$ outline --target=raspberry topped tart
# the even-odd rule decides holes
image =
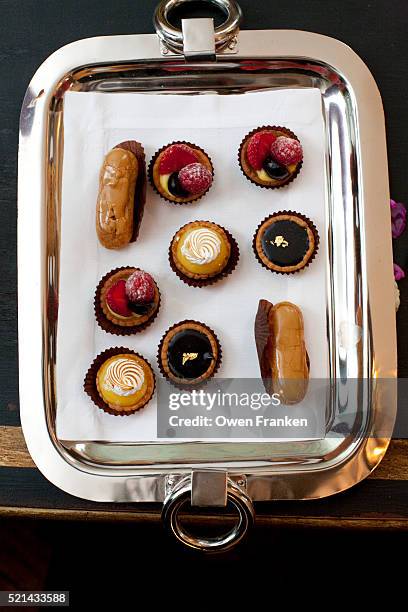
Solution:
[[[96,290],[94,303],[96,319],[101,328],[110,333],[118,335],[128,335],[136,333],[146,328],[156,316],[160,305],[160,292],[153,278],[149,273],[134,267],[124,267],[113,270],[102,278]]]
[[[145,358],[131,350],[121,347],[108,349],[98,355],[88,370],[84,382],[84,390],[98,407],[110,414],[117,416],[123,416],[133,414],[145,406],[153,395],[155,387],[155,378],[152,368]]]
[[[208,191],[213,181],[213,167],[209,156],[198,146],[190,143],[182,142],[174,142],[160,149],[152,158],[149,168],[149,178],[152,185],[163,198],[170,202],[180,204],[190,203],[199,199]]]
[[[199,287],[210,284],[229,274],[236,266],[239,256],[238,246],[235,240],[227,230],[213,222],[205,221],[193,221],[180,228],[173,237],[170,245],[169,254],[170,265],[179,278],[189,285]]]
[[[239,163],[246,178],[257,185],[268,188],[277,188],[282,187],[293,181],[301,169],[303,160],[303,151],[302,146],[297,136],[287,128],[275,126],[265,126],[256,129],[247,134],[240,145],[239,156]]]

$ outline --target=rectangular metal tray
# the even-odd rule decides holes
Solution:
[[[67,45],[48,58],[33,77],[24,99],[20,124],[18,224],[20,408],[22,425],[29,450],[40,471],[54,484],[73,495],[99,501],[163,501],[169,479],[190,473],[193,467],[224,469],[233,479],[240,479],[252,500],[317,498],[346,489],[367,476],[386,452],[396,412],[396,395],[392,386],[376,388],[375,380],[396,378],[396,342],[393,292],[391,236],[389,230],[389,195],[384,118],[380,95],[370,72],[358,56],[344,44],[320,35],[297,31],[242,31],[239,35],[239,52],[234,55],[219,55],[216,62],[190,62],[179,56],[162,57],[157,35],[116,36],[84,40]],[[266,443],[152,443],[60,442],[55,435],[56,394],[55,369],[57,334],[61,180],[63,170],[64,96],[67,91],[97,92],[145,92],[151,95],[216,93],[224,95],[269,89],[313,87],[320,91],[326,134],[326,166],[328,269],[326,330],[329,349],[332,397],[326,437],[321,441]],[[343,437],[330,435],[337,423],[341,382],[354,379],[362,382],[352,387],[359,407],[351,433]]]

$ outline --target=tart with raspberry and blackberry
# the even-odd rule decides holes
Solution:
[[[97,356],[89,368],[84,381],[84,390],[98,407],[107,413],[117,416],[125,416],[133,414],[143,408],[153,396],[155,388],[155,376],[151,366],[146,359],[132,350],[122,347],[116,347],[105,350]]]
[[[111,271],[102,278],[96,290],[94,303],[96,319],[101,328],[110,333],[118,335],[130,335],[141,331],[151,324],[159,309],[160,303],[160,294],[157,284],[149,273],[134,267],[122,267]]]
[[[212,222],[206,221],[193,221],[180,228],[173,237],[170,245],[169,254],[170,266],[180,279],[189,285],[199,287],[211,284],[223,277],[227,276],[236,266],[239,256],[239,250],[236,241],[226,229]]]
[[[213,167],[209,156],[198,146],[190,143],[182,142],[174,142],[160,149],[151,160],[149,167],[149,178],[152,185],[159,195],[169,202],[179,204],[188,204],[201,198],[211,187],[213,180]]]
[[[254,130],[247,134],[240,145],[239,154],[239,162],[242,170],[247,179],[259,186],[270,188],[277,188],[285,186],[294,180],[302,167],[303,159],[303,151],[302,146],[297,136],[287,128],[274,126],[264,126]]]
[[[158,353],[158,364],[162,373],[169,381],[177,386],[187,388],[201,384],[213,377],[221,362],[221,347],[217,337],[213,330],[203,323],[192,320],[186,320],[176,324],[167,330],[160,343]]]

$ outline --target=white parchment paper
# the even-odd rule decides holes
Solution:
[[[188,318],[200,320],[214,329],[222,343],[223,359],[218,377],[260,377],[253,332],[253,325],[259,299],[264,298],[274,303],[288,299],[300,306],[304,314],[306,339],[311,365],[310,377],[325,378],[327,374],[325,237],[324,140],[320,93],[315,88],[228,95],[183,96],[134,94],[67,93],[65,97],[59,307],[57,353],[57,436],[66,440],[142,441],[156,439],[156,398],[141,412],[122,418],[106,414],[95,406],[83,391],[84,375],[96,355],[106,348],[125,345],[145,355],[159,376],[156,360],[157,346],[165,330],[175,322]],[[146,206],[138,241],[123,249],[114,252],[100,247],[95,230],[95,206],[100,166],[107,151],[121,141],[136,139],[143,144],[148,162],[157,149],[174,140],[185,140],[198,144],[209,153],[215,168],[215,182],[205,198],[190,206],[176,206],[166,203],[148,186]],[[159,285],[162,295],[162,304],[158,317],[147,330],[134,336],[119,337],[104,333],[94,320],[93,299],[96,286],[105,273],[118,266],[137,266],[151,273]],[[199,219],[213,221],[227,227],[238,241],[241,255],[237,269],[226,280],[207,288],[190,288],[178,279],[168,266],[168,248],[172,235],[186,222]],[[295,275],[276,275],[261,267],[255,259],[251,245],[255,228],[268,214],[281,210],[300,211],[313,220],[320,233],[320,249],[315,261],[304,271]],[[258,188],[243,177],[237,161],[237,152],[243,136],[252,129],[266,124],[287,126],[298,135],[304,147],[304,165],[298,178],[285,189],[269,190]]]

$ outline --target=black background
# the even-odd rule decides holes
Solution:
[[[153,32],[152,16],[157,0],[13,0],[0,0],[0,255],[0,424],[18,424],[17,311],[16,302],[16,190],[19,111],[26,88],[37,67],[56,49],[74,40],[99,35]],[[243,29],[267,28],[304,29],[332,36],[349,44],[364,60],[374,75],[382,94],[386,116],[391,194],[397,200],[408,202],[408,115],[407,111],[408,91],[408,0],[291,0],[287,2],[252,0],[241,0],[244,16]],[[408,281],[401,283],[402,303],[398,318],[399,346],[399,372],[401,377],[408,374]],[[404,237],[395,242],[395,259],[402,266],[406,266],[408,238]]]

